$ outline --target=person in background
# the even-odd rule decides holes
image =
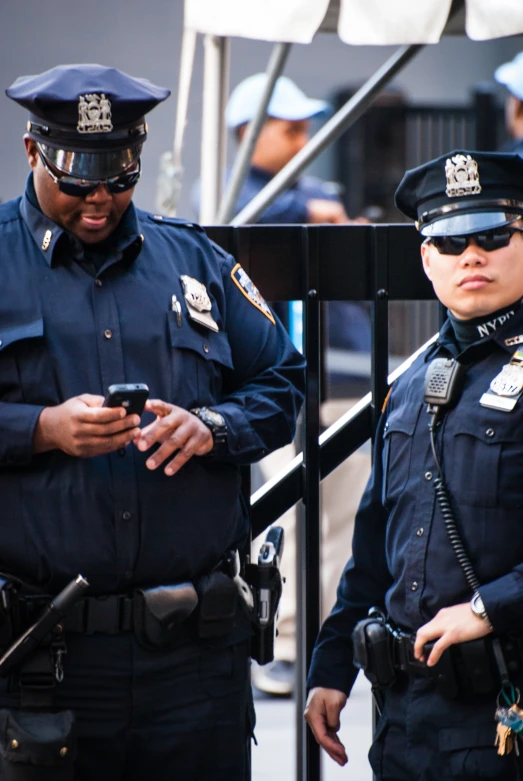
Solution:
[[[523,52],[520,52],[513,60],[498,67],[495,71],[494,76],[496,81],[505,87],[508,91],[505,101],[505,126],[510,138],[500,149],[504,152],[513,152],[523,156]]]
[[[290,78],[280,77],[276,82],[267,112],[267,116],[254,149],[249,170],[236,205],[237,213],[308,143],[312,119],[326,116],[329,107],[326,102],[308,97]],[[358,451],[323,482],[322,495],[322,559],[323,611],[325,616],[334,603],[336,586],[350,550],[354,515],[370,471],[370,457],[366,451]],[[286,579],[280,609],[274,662],[263,667],[253,666],[253,682],[258,689],[268,695],[287,696],[292,694],[294,686],[296,647],[296,554],[295,530],[296,512],[293,508],[280,521],[285,530],[285,547],[282,569]],[[276,198],[258,218],[258,223],[345,224],[351,222],[340,199],[339,185],[304,175]],[[370,353],[370,316],[362,304],[346,302],[328,302],[323,309],[328,347],[347,353]],[[266,81],[266,74],[260,73],[249,77],[234,87],[227,105],[225,115],[227,125],[240,143],[259,105]],[[356,398],[348,398],[343,385],[348,377],[329,375],[329,380],[342,388],[342,397],[325,401],[321,409],[321,422],[326,427],[332,424],[355,403]],[[295,451],[290,447],[266,457],[261,465],[263,477],[268,479],[292,457]],[[273,305],[284,318],[283,304],[278,303]]]

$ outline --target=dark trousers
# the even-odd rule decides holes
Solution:
[[[68,636],[64,683],[56,687],[55,706],[60,709],[71,709],[76,713],[79,751],[75,766],[75,781],[233,781],[244,781],[248,778],[249,750],[254,721],[249,673],[248,641],[224,648],[217,648],[191,639],[172,651],[149,651],[140,646],[133,633],[114,636]],[[19,691],[16,681],[0,682],[0,707],[18,707]]]
[[[513,751],[510,755],[499,756],[494,745],[496,730],[494,715],[496,708],[496,693],[489,696],[474,696],[453,700],[444,699],[436,692],[432,683],[422,679],[405,679],[387,692],[385,707],[378,723],[373,744],[369,753],[369,760],[378,781],[521,781],[523,777],[523,759]],[[523,744],[520,740],[520,748],[523,754]]]

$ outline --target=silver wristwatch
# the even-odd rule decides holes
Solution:
[[[492,625],[490,621],[480,594],[477,590],[471,600],[470,605],[472,612],[478,617],[485,621],[490,628],[492,628]]]

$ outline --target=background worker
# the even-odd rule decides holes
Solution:
[[[508,91],[505,101],[505,126],[510,138],[503,146],[501,152],[513,152],[523,156],[523,52],[517,55],[513,60],[498,67],[495,71],[494,76],[497,82],[505,87]]]
[[[254,723],[249,672],[251,620],[239,596],[230,561],[248,538],[248,515],[242,498],[239,467],[292,440],[303,391],[303,359],[239,264],[208,240],[200,226],[147,213],[133,206],[133,190],[140,177],[142,148],[148,133],[144,115],[170,95],[168,90],[100,65],[73,65],[18,79],[6,94],[30,112],[25,147],[31,172],[23,196],[0,206],[0,484],[1,488],[0,571],[28,583],[19,606],[28,623],[41,608],[38,593],[54,595],[79,572],[91,583],[91,593],[65,621],[59,658],[43,649],[44,677],[53,683],[66,646],[62,680],[52,689],[52,712],[75,712],[78,746],[45,755],[78,781],[140,781],[146,776],[162,781],[178,777],[187,781],[247,779],[249,745]],[[28,698],[34,700],[34,665],[0,681],[0,708],[9,708],[10,726],[25,718]],[[103,405],[108,385],[145,382],[152,393],[143,417]],[[21,762],[24,753],[2,748],[2,762]],[[3,600],[2,630],[18,618]]]
[[[307,97],[288,77],[280,77],[276,82],[268,108],[267,117],[254,148],[250,168],[236,204],[237,213],[305,146],[309,139],[311,118],[325,116],[329,108],[326,102]],[[323,482],[322,497],[322,562],[323,614],[327,615],[334,602],[337,583],[350,550],[355,512],[370,472],[370,456],[365,452],[358,451]],[[282,571],[286,579],[280,606],[274,663],[253,668],[253,680],[259,690],[272,695],[289,695],[293,692],[296,654],[296,576],[295,509],[291,509],[281,521],[286,531]],[[310,176],[303,176],[276,198],[258,218],[259,223],[322,223],[345,224],[351,221],[341,203],[338,184]],[[362,304],[348,302],[329,302],[323,309],[328,346],[339,350],[370,353],[370,324],[368,312]],[[261,73],[245,79],[232,91],[226,110],[226,122],[240,143],[260,103],[267,76]],[[333,424],[357,399],[345,397],[324,401],[321,410],[321,422],[326,427]],[[266,457],[261,466],[266,480],[289,461],[294,451],[290,447]],[[350,377],[337,377],[336,382],[346,384]],[[284,317],[283,304],[275,304],[276,308]]]
[[[421,249],[423,268],[449,315],[436,340],[393,385],[376,433],[373,472],[356,517],[353,552],[340,581],[336,605],[320,631],[309,672],[310,695],[305,716],[319,743],[340,766],[348,760],[338,736],[339,718],[357,674],[354,659],[381,682],[377,692],[382,710],[368,758],[378,781],[507,780],[523,779],[523,759],[518,750],[519,737],[506,726],[509,708],[522,725],[516,710],[523,681],[522,625],[523,601],[523,537],[521,530],[523,455],[521,432],[523,421],[523,306],[523,160],[517,155],[456,150],[406,173],[396,192],[396,206],[415,222],[424,239]],[[372,606],[376,610],[371,629],[361,624]],[[383,640],[378,654],[371,638]]]

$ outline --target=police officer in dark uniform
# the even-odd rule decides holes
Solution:
[[[78,751],[69,778],[108,781],[140,779],[243,779],[253,721],[248,667],[251,624],[248,601],[237,570],[236,550],[248,540],[248,513],[241,495],[239,465],[254,461],[292,440],[303,391],[303,360],[241,266],[208,239],[197,225],[136,210],[131,199],[140,175],[141,150],[148,131],[144,115],[169,96],[169,91],[111,68],[74,64],[16,80],[6,94],[30,111],[25,144],[31,170],[23,197],[0,206],[0,481],[1,485],[0,570],[21,583],[17,612],[32,621],[31,604],[56,593],[80,572],[92,588],[55,632],[64,631],[60,655],[47,653],[61,682],[52,688],[51,711],[74,711]],[[34,671],[22,666],[0,685],[0,705],[16,716],[22,690],[22,707],[35,702]],[[151,395],[143,417],[103,403],[109,385],[146,383]],[[6,750],[13,762],[22,762],[23,739],[17,737]],[[56,762],[72,761],[74,751],[64,748]],[[14,617],[3,607],[4,624]]]
[[[358,672],[353,661],[371,678],[381,711],[369,759],[379,781],[515,780],[523,778],[523,765],[518,734],[523,727],[520,693],[523,680],[523,535],[521,529],[523,457],[523,159],[513,154],[456,151],[407,172],[396,193],[397,206],[416,223],[424,239],[421,250],[424,269],[449,316],[434,342],[393,385],[377,430],[373,473],[357,515],[352,554],[339,585],[337,603],[322,628],[314,652],[309,678],[310,692],[306,717],[319,743],[340,766],[348,760],[337,734],[340,714]]]

